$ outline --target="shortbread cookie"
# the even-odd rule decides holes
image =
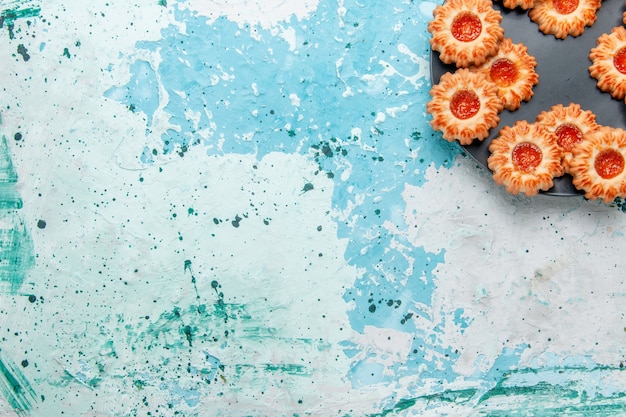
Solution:
[[[526,10],[532,8],[535,0],[503,0],[502,3],[505,8],[510,9],[514,9],[518,7],[524,10]]]
[[[498,86],[498,95],[503,100],[505,109],[512,111],[517,110],[520,106],[522,101],[528,101],[533,95],[533,87],[539,82],[539,77],[535,70],[537,63],[535,58],[528,53],[527,48],[523,43],[514,44],[510,38],[504,38],[501,42],[498,52],[479,67],[475,66],[471,67],[472,71],[479,71],[485,73],[488,79],[493,82]]]
[[[443,74],[439,83],[433,86],[430,92],[432,98],[427,104],[427,112],[432,115],[431,125],[434,130],[442,132],[443,138],[449,141],[458,140],[461,145],[471,144],[474,140],[484,140],[489,134],[490,129],[498,125],[500,119],[499,114],[503,108],[502,100],[497,96],[497,86],[487,80],[485,75],[481,73],[473,73],[463,67],[454,73],[447,73]]]
[[[617,197],[626,198],[626,131],[622,129],[603,126],[602,127],[586,135],[585,140],[579,143],[573,148],[569,171],[573,178],[572,183],[576,188],[585,192],[585,197],[589,199],[600,199],[606,203],[612,203]]]
[[[519,120],[512,127],[506,126],[500,131],[499,136],[490,143],[489,150],[491,154],[487,160],[488,166],[493,172],[494,181],[499,185],[503,185],[509,193],[516,194],[524,193],[527,197],[537,195],[540,190],[547,191],[554,185],[554,178],[563,175],[563,168],[560,162],[560,153],[558,148],[556,135],[540,124],[530,124],[524,120]]]
[[[428,30],[432,35],[430,42],[432,50],[439,52],[439,59],[443,62],[449,64],[453,63],[458,67],[467,67],[471,65],[480,65],[490,56],[495,54],[498,49],[498,45],[504,34],[504,30],[501,26],[502,17],[499,11],[494,10],[492,0],[448,0],[442,5],[436,6],[433,12],[434,19],[429,22]]]
[[[571,103],[566,107],[560,104],[551,107],[549,111],[540,112],[535,121],[557,135],[557,144],[561,154],[561,161],[566,172],[569,172],[569,165],[572,155],[572,148],[583,139],[585,135],[596,130],[600,127],[596,122],[596,115],[591,111],[581,109],[580,105],[575,103]]]
[[[560,39],[564,39],[569,35],[575,37],[581,35],[584,31],[586,26],[591,26],[597,20],[597,11],[601,6],[601,0],[535,0],[534,6],[530,9],[528,14],[532,21],[538,24],[540,31],[547,35],[551,34]]]
[[[589,71],[590,75],[597,80],[597,85],[600,90],[610,93],[612,97],[622,100],[626,97],[626,30],[623,26],[619,26],[612,29],[610,34],[604,34],[599,37],[596,42],[596,47],[592,48],[588,57],[592,62]]]

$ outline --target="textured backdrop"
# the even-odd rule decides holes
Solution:
[[[0,1],[0,416],[350,416],[381,415],[460,416],[619,415],[626,406],[625,340],[625,224],[621,201],[608,205],[573,197],[513,197],[495,185],[487,172],[430,129],[425,109],[430,84],[427,22],[436,3],[407,0],[270,0]]]

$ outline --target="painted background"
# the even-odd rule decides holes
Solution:
[[[624,207],[571,198],[510,196],[493,183],[488,173],[430,130],[425,109],[430,83],[427,23],[436,4],[428,1],[282,0],[9,1],[0,0],[0,214],[0,416],[360,416],[409,415],[432,416],[625,415],[626,400],[625,236]]]

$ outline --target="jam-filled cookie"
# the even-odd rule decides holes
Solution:
[[[586,135],[585,140],[579,143],[573,148],[569,171],[573,178],[572,183],[576,188],[585,192],[585,197],[589,199],[600,199],[607,203],[614,201],[616,197],[626,198],[626,131],[622,129],[603,126],[598,129]]]
[[[596,42],[596,47],[592,48],[588,57],[592,62],[589,71],[590,75],[597,80],[597,85],[600,90],[610,93],[612,97],[622,100],[626,97],[626,29],[622,26],[617,26],[608,34],[604,34],[599,37]]]
[[[601,6],[601,0],[535,0],[534,5],[529,11],[529,16],[531,20],[538,24],[539,30],[545,34],[551,34],[560,39],[564,39],[569,35],[575,37],[581,35],[584,31],[586,26],[590,26],[594,24],[597,18],[597,11]]]
[[[449,64],[454,63],[458,67],[467,67],[471,65],[479,65],[498,50],[498,46],[504,35],[504,30],[501,25],[502,17],[499,11],[494,10],[492,0],[448,0],[442,5],[436,6],[433,12],[433,18],[428,25],[428,30],[432,35],[430,42],[432,50],[439,52],[439,59],[443,62]]]
[[[528,196],[535,196],[540,190],[547,191],[554,185],[553,179],[563,174],[563,168],[560,162],[560,154],[557,144],[557,136],[540,124],[531,124],[524,120],[519,120],[512,126],[506,126],[500,131],[499,136],[492,141],[489,146],[490,155],[487,160],[488,166],[493,172],[493,179],[499,185],[503,185],[509,193],[516,194],[522,193]]]
[[[560,104],[554,106],[548,111],[541,112],[536,119],[536,123],[543,125],[557,136],[557,144],[561,154],[561,160],[566,172],[569,170],[569,164],[571,160],[573,147],[583,139],[585,135],[600,128],[596,121],[596,116],[592,111],[584,110],[577,103],[570,103],[567,107]]]
[[[487,80],[484,74],[471,72],[467,69],[463,68],[453,73],[446,73],[442,75],[439,83],[433,86],[430,92],[432,98],[427,104],[427,112],[432,115],[431,125],[434,130],[441,131],[444,139],[451,141],[458,140],[461,145],[471,144],[475,140],[484,140],[489,134],[490,129],[498,125],[500,119],[499,114],[503,108],[502,100],[497,96],[497,86]]]
[[[522,43],[514,44],[510,38],[504,38],[501,42],[497,53],[480,66],[470,67],[474,71],[479,71],[484,73],[490,81],[494,82],[498,87],[498,94],[504,103],[504,108],[511,111],[517,110],[520,106],[522,101],[528,101],[534,95],[533,88],[539,81],[539,77],[535,70],[537,63],[535,58],[527,52],[527,47]]]
[[[535,0],[503,0],[502,3],[503,6],[508,9],[514,9],[518,7],[524,10],[526,10],[532,8]]]

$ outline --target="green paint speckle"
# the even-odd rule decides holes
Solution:
[[[5,136],[3,135],[0,141],[0,223],[4,225],[0,227],[0,292],[5,291],[12,293],[17,293],[25,278],[27,272],[34,263],[32,240],[28,231],[17,210],[22,207],[22,200],[17,188],[17,174],[13,165]]]
[[[308,182],[306,183],[305,183],[301,191],[303,192],[301,193],[305,193],[314,189],[314,185],[312,183]]]
[[[20,415],[27,415],[32,408],[32,404],[36,399],[36,395],[30,384],[17,366],[11,362],[5,359],[0,357],[0,392],[14,410]]]
[[[37,7],[31,7],[33,8],[15,9],[6,9],[0,12],[0,28],[4,28],[5,24],[9,33],[9,39],[15,39],[14,29],[16,20],[22,18],[35,17],[39,15],[41,8]]]
[[[190,347],[192,346],[192,330],[190,326],[188,325],[186,326],[184,326],[183,331],[188,342]]]
[[[17,48],[17,53],[22,56],[23,60],[26,62],[30,60],[30,56],[26,48],[23,44],[19,44]]]
[[[483,391],[477,388],[470,388],[459,390],[450,390],[418,397],[401,399],[388,409],[376,414],[371,414],[370,417],[383,417],[393,415],[403,415],[411,409],[417,410],[429,405],[433,407],[447,403],[459,406],[471,407],[473,411],[472,415],[496,417],[523,417],[527,416],[544,417],[560,416],[581,417],[595,416],[610,417],[623,414],[626,407],[626,394],[621,392],[606,397],[597,392],[592,396],[587,394],[584,389],[586,379],[602,378],[624,372],[621,368],[607,367],[591,368],[560,368],[542,371],[550,375],[557,373],[563,376],[563,382],[559,384],[540,382],[524,384],[524,374],[530,374],[535,379],[539,379],[537,374],[541,372],[535,369],[514,370],[507,374],[490,389]]]
[[[71,56],[68,48],[64,48],[63,52],[63,56],[67,57],[69,60],[71,57]]]
[[[281,372],[279,373],[284,373],[292,375],[300,375],[304,376],[309,375],[309,371],[305,366],[296,364],[265,364],[265,370],[274,373]]]

